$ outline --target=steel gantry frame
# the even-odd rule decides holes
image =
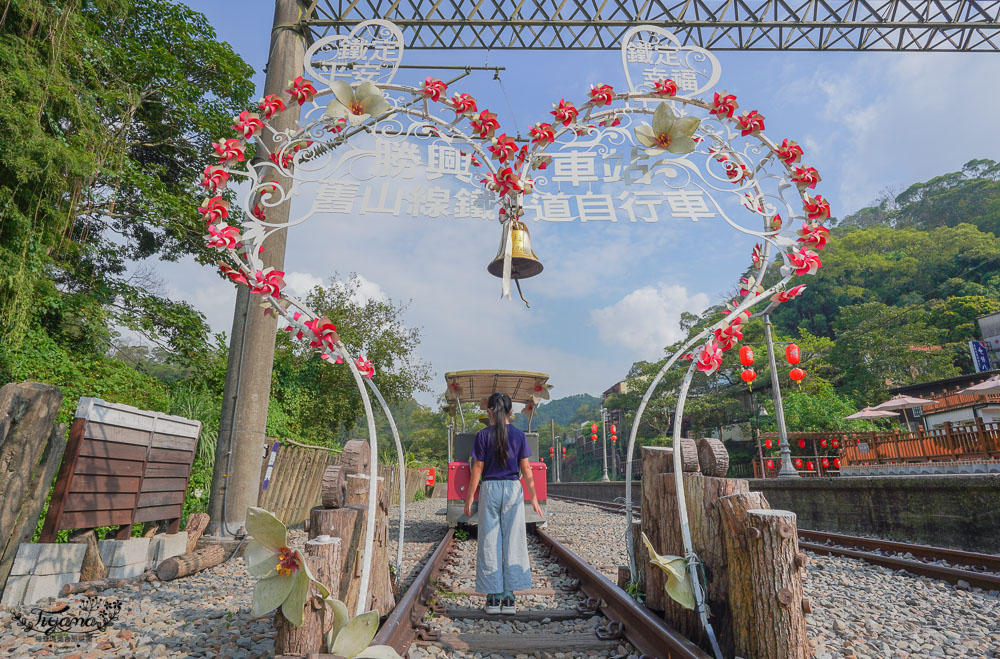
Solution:
[[[345,32],[360,21],[376,18],[391,20],[403,30],[406,49],[553,49],[598,50],[619,48],[622,35],[633,25],[654,24],[670,29],[685,44],[716,50],[997,52],[1000,48],[1000,0],[978,2],[969,0],[806,0],[460,0],[304,0],[310,4],[306,21],[314,38]]]

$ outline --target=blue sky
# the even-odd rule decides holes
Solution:
[[[622,378],[634,360],[657,358],[666,344],[681,338],[677,320],[683,311],[698,312],[722,298],[747,264],[751,243],[717,223],[668,220],[649,225],[621,223],[530,224],[534,249],[545,265],[545,273],[524,283],[532,308],[499,298],[499,281],[485,272],[499,245],[499,226],[493,222],[366,215],[354,217],[324,215],[290,231],[285,268],[290,286],[300,291],[333,275],[357,272],[364,278],[367,294],[407,303],[406,323],[423,329],[419,356],[433,366],[435,392],[417,397],[430,404],[442,390],[445,371],[475,368],[520,368],[550,373],[554,398],[583,392],[597,394]],[[806,164],[816,167],[824,178],[817,191],[830,201],[835,215],[843,216],[867,204],[886,189],[901,191],[909,184],[960,168],[968,159],[1000,157],[1000,136],[985,120],[1000,104],[1000,87],[987,81],[1000,79],[1000,57],[987,54],[793,53],[721,53],[722,79],[717,87],[738,95],[741,109],[758,109],[766,118],[768,136],[795,139],[806,149]],[[524,135],[534,122],[547,120],[553,103],[564,97],[582,103],[592,82],[626,88],[619,51],[407,51],[405,64],[459,64],[503,66],[503,88],[486,72],[474,73],[448,90],[467,92],[499,115],[504,129],[519,128]],[[272,1],[216,1],[187,3],[205,14],[217,31],[257,72],[254,81],[261,90],[273,8]],[[203,312],[215,330],[229,333],[236,290],[207,268],[185,261],[151,264],[167,283],[170,296],[187,300]],[[446,78],[449,72],[400,71],[395,81],[414,83],[427,75]],[[808,304],[808,293],[795,303]]]

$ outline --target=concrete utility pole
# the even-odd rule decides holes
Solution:
[[[769,314],[763,316],[771,377],[772,390],[776,411],[776,419],[780,444],[781,462],[778,478],[796,478],[800,477],[793,465],[790,453],[790,449],[785,422],[779,382],[779,376],[776,365],[771,325]]]
[[[275,344],[277,318],[262,314],[259,295],[249,293],[248,287],[240,286],[237,295],[209,506],[210,523],[206,531],[213,536],[235,536],[245,524],[248,507],[257,505]],[[283,96],[290,80],[302,75],[306,44],[304,34],[296,27],[303,18],[304,6],[297,0],[276,0],[264,89],[264,93]],[[262,258],[265,266],[284,270],[286,231],[273,233],[267,240]],[[298,104],[290,101],[288,110],[276,115],[270,124],[279,131],[295,127],[299,117]],[[287,202],[267,209],[267,222],[288,222],[289,206]],[[291,180],[272,171],[268,175],[273,176],[284,189],[289,189]],[[269,150],[274,147],[268,131],[260,137]],[[257,160],[267,160],[261,153]]]
[[[607,411],[603,406],[600,410],[602,423],[603,465],[603,473],[602,482],[609,482],[607,447]]]

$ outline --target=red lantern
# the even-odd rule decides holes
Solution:
[[[828,445],[828,443],[827,439],[823,438],[824,439],[820,439],[820,447],[825,449]]]
[[[806,464],[807,464],[807,470],[809,471],[813,471],[815,467],[813,461],[809,460]]]
[[[797,458],[794,460],[794,464],[795,468],[800,469],[802,468],[802,462],[803,462],[801,458]]]
[[[612,442],[616,442],[617,440],[617,435],[612,435],[610,439],[611,439]]]
[[[767,449],[771,449],[773,445],[773,441],[771,439],[767,439],[766,441],[765,439],[765,446]]]
[[[805,447],[805,439],[801,438],[799,439],[798,440],[798,445],[800,449],[804,449]]]
[[[598,427],[596,423],[592,423],[594,424],[591,424],[591,431],[592,433],[596,433],[598,429]]]
[[[839,440],[835,438],[831,440],[832,442],[832,447],[834,448],[838,448],[839,446]]]
[[[596,442],[598,438],[598,436],[595,431],[591,436],[592,440]]]
[[[562,455],[565,459],[567,452],[567,451],[566,447],[562,447]]]
[[[756,377],[756,372],[752,368],[748,368],[743,370],[741,374],[741,378],[746,384],[750,385]]]
[[[609,431],[613,434],[617,433],[617,429],[616,425],[613,424],[609,426]]]
[[[752,366],[754,363],[754,355],[753,350],[750,346],[746,346],[741,347],[739,352],[740,360],[741,364],[746,367]]]
[[[827,458],[823,458],[821,462],[821,463],[824,469],[829,468],[830,464],[829,459]]]
[[[774,467],[774,462],[771,458],[766,461],[766,468],[769,469],[773,469]]]
[[[796,382],[800,382],[805,376],[805,372],[800,368],[796,367],[789,371],[789,376],[792,380]]]
[[[550,457],[554,457],[555,450],[554,447],[550,447]]]
[[[838,458],[834,458],[833,464],[836,469],[840,469],[841,463],[840,459]]]
[[[793,343],[786,346],[786,358],[789,364],[793,365],[797,365],[801,360],[799,347]]]

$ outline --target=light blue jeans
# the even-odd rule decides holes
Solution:
[[[523,492],[520,482],[516,480],[490,480],[481,482],[478,509],[478,534],[476,591],[485,594],[501,593],[505,591],[524,590],[532,587],[530,564],[527,547]]]

